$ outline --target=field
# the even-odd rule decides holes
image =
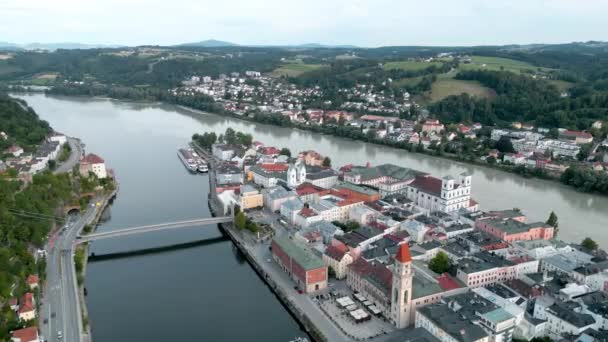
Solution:
[[[571,88],[574,84],[575,83],[559,80],[549,80],[548,82],[553,85],[557,87],[559,91],[566,91]]]
[[[485,70],[498,71],[502,70],[517,73],[529,71],[538,71],[539,68],[528,63],[510,59],[494,57],[474,56],[471,57],[472,63],[466,64],[461,62],[459,66],[459,70]],[[542,72],[550,69],[540,68]]]
[[[471,95],[479,97],[492,98],[496,95],[492,89],[485,87],[478,82],[474,81],[468,81],[449,79],[440,79],[433,83],[430,94],[428,94],[429,100],[433,103],[451,95],[459,95],[463,93],[467,93]]]
[[[296,77],[304,73],[315,70],[325,67],[324,65],[320,64],[306,64],[295,63],[291,64],[285,64],[271,72],[270,75],[276,77],[286,76],[289,77]]]
[[[404,70],[415,71],[425,69],[431,66],[435,66],[439,67],[443,64],[439,62],[433,62],[411,61],[399,61],[397,62],[389,62],[383,65],[384,70],[391,70],[395,69]]]
[[[412,87],[417,85],[423,78],[423,76],[420,76],[416,77],[398,79],[392,83],[393,87],[408,87],[408,86]]]

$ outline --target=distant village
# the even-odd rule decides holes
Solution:
[[[249,233],[259,246],[260,253],[270,250],[272,262],[277,271],[287,277],[305,301],[309,301],[346,335],[355,340],[366,340],[407,327],[416,328],[411,333],[428,341],[510,341],[514,338],[529,340],[546,336],[556,340],[576,341],[606,336],[608,327],[608,262],[606,253],[589,238],[580,243],[567,243],[557,239],[557,218],[552,212],[547,222],[531,222],[518,208],[499,208],[482,211],[474,196],[474,178],[468,174],[437,176],[391,164],[371,165],[346,165],[332,169],[330,159],[313,150],[302,151],[292,156],[283,149],[255,141],[249,146],[221,143],[212,144],[211,152],[218,165],[213,175],[218,195],[227,212],[234,206],[259,226]],[[549,139],[525,129],[519,131],[493,130],[492,139],[510,138],[518,153],[505,155],[505,162],[529,164],[540,149],[547,148],[557,155],[566,155],[592,138],[579,132],[562,131],[558,140]],[[437,120],[425,120],[422,126],[426,138],[441,135],[445,128]],[[350,121],[391,124],[384,118],[364,116]],[[480,126],[463,128],[462,134],[471,134]],[[411,126],[405,125],[398,129],[403,133]]]
[[[390,144],[417,147],[418,151],[431,153],[440,150],[447,156],[456,156],[463,153],[466,145],[471,145],[477,161],[500,166],[522,166],[543,171],[550,175],[558,176],[573,164],[585,166],[596,171],[608,171],[608,140],[598,142],[589,131],[575,131],[559,128],[557,136],[549,129],[513,121],[510,129],[494,127],[484,127],[479,123],[463,123],[447,125],[431,117],[430,113],[412,100],[407,92],[397,99],[394,94],[375,89],[373,85],[360,84],[353,88],[338,90],[350,100],[341,105],[341,110],[326,110],[310,108],[310,104],[323,97],[320,87],[302,88],[279,79],[265,76],[255,71],[248,71],[242,74],[236,72],[214,79],[209,76],[194,76],[183,82],[183,86],[169,91],[175,95],[193,96],[199,94],[210,96],[226,110],[240,116],[253,116],[257,113],[269,113],[283,116],[293,123],[306,126],[326,126],[337,125],[359,129],[369,139]],[[508,140],[509,146],[502,151],[492,148],[502,138]],[[604,123],[597,120],[588,129],[602,130]]]

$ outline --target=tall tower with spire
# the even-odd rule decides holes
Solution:
[[[410,326],[410,321],[412,306],[411,302],[413,273],[412,268],[412,260],[410,251],[407,243],[403,243],[399,247],[398,251],[395,257],[395,261],[393,267],[392,294],[391,295],[391,316],[397,328],[404,328]]]

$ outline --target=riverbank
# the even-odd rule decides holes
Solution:
[[[81,324],[83,331],[83,341],[91,342],[91,323],[89,319],[88,310],[86,303],[86,289],[84,285],[84,280],[86,276],[87,267],[89,255],[89,243],[77,247],[76,251],[81,248],[83,254],[82,267],[82,271],[77,274],[77,279],[83,279],[77,283],[78,301],[80,310]],[[119,189],[118,185],[117,183],[115,189],[104,197],[101,202],[93,203],[98,208],[96,213],[92,219],[87,224],[92,226],[93,228],[89,233],[96,231],[96,227],[105,211],[111,204],[116,197]]]
[[[357,139],[342,135],[338,135],[325,132],[322,126],[316,126],[297,124],[292,123],[288,126],[278,125],[268,122],[260,122],[251,117],[228,112],[219,113],[203,111],[195,108],[181,105],[175,105],[179,108],[199,115],[205,113],[222,116],[228,116],[236,119],[254,123],[288,128],[325,135],[381,146],[393,148],[408,153],[422,155],[429,157],[447,160],[465,165],[472,165],[500,171],[518,176],[527,179],[535,179],[552,182],[571,187],[580,192],[604,196],[608,196],[608,192],[592,191],[582,191],[580,187],[576,187],[562,181],[561,174],[547,172],[543,169],[512,165],[497,164],[491,164],[480,159],[480,155],[474,158],[465,159],[456,154],[444,152],[440,154],[435,150],[420,148],[418,146],[407,143],[398,143],[376,139]]]
[[[289,122],[285,125],[276,124],[267,120],[257,120],[253,117],[246,115],[239,115],[235,113],[223,110],[216,106],[210,106],[208,102],[204,104],[209,108],[203,110],[185,105],[180,104],[178,98],[174,103],[158,100],[134,99],[124,99],[98,95],[94,96],[84,95],[71,95],[72,96],[87,98],[104,99],[137,103],[174,105],[180,109],[196,113],[205,113],[228,117],[249,122],[293,129],[327,135],[375,145],[389,147],[409,153],[433,157],[469,165],[488,168],[516,175],[525,179],[536,179],[549,181],[561,184],[570,187],[582,193],[586,193],[595,194],[608,197],[608,191],[598,191],[604,188],[601,184],[592,187],[590,191],[583,191],[583,186],[573,185],[578,183],[578,181],[573,181],[572,178],[590,178],[577,168],[577,176],[570,175],[567,180],[562,180],[559,174],[549,173],[542,169],[530,168],[499,164],[490,164],[481,160],[479,155],[472,158],[463,158],[456,154],[452,154],[445,152],[438,154],[437,150],[429,149],[425,149],[418,145],[414,145],[404,142],[397,143],[386,140],[374,139],[370,139],[364,136],[357,138],[344,134],[332,134],[329,130],[336,130],[335,127],[327,126],[306,125]],[[68,96],[64,95],[51,93],[51,95]]]

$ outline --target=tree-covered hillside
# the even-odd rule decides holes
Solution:
[[[21,146],[25,149],[31,149],[36,145],[43,141],[45,137],[49,134],[51,130],[49,125],[46,121],[40,120],[36,113],[23,102],[19,100],[11,98],[5,94],[0,93],[0,132],[5,132],[8,136],[7,140],[0,138],[0,153],[13,144],[17,144]]]

